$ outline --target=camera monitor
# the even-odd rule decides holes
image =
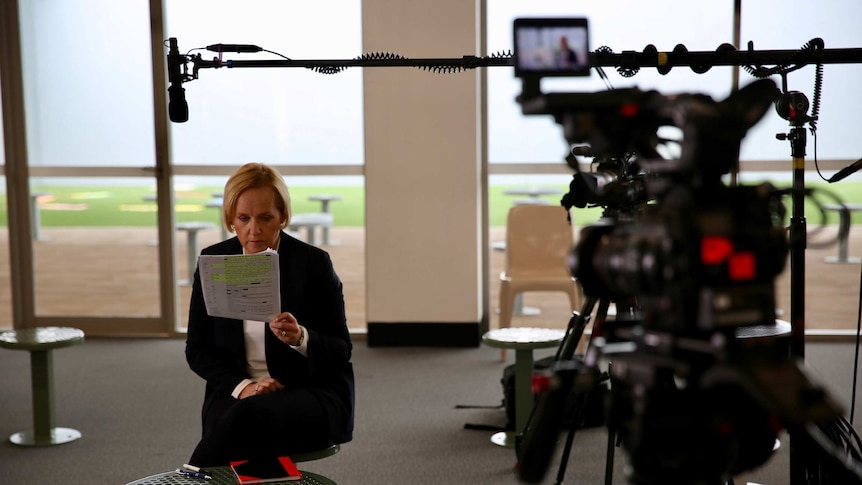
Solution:
[[[583,76],[590,75],[588,22],[586,18],[516,18],[513,25],[514,49],[513,57],[516,77]]]

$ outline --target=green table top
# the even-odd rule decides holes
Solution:
[[[4,331],[0,331],[0,347],[17,350],[48,350],[78,344],[84,342],[84,332],[80,329],[68,327],[35,327],[31,328]]]

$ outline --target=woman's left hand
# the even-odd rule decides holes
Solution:
[[[269,324],[270,330],[283,342],[288,345],[296,345],[299,343],[301,335],[301,330],[295,317],[290,312],[283,312],[271,320]]]

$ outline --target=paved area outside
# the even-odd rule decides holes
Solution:
[[[156,248],[153,244],[155,230],[143,228],[43,228],[42,233],[44,240],[35,242],[37,307],[39,315],[154,315],[158,313]],[[806,328],[855,330],[859,298],[860,264],[828,264],[823,259],[837,254],[837,246],[817,247],[816,243],[834,235],[836,229],[831,227],[810,240],[806,256]],[[364,228],[333,227],[330,237],[339,244],[326,247],[344,284],[349,327],[364,331],[366,323]],[[511,325],[565,328],[570,315],[567,299],[563,293],[526,293],[523,304],[542,310],[537,316],[515,316]],[[9,251],[0,251],[0,328],[11,328],[11,292],[9,286]],[[497,327],[498,276],[504,265],[504,252],[492,250],[490,256],[490,328]],[[789,320],[790,264],[778,279],[778,306]],[[185,262],[186,236],[181,230],[177,235],[179,281],[188,277]],[[862,227],[852,228],[848,249],[849,256],[862,256]],[[200,248],[215,242],[221,237],[218,229],[207,229],[198,234]],[[183,313],[189,298],[189,286],[179,286],[180,323],[184,323]],[[490,230],[489,246],[505,239],[505,227]],[[0,247],[9,247],[6,230],[0,232]]]

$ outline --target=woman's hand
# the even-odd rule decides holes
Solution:
[[[285,389],[284,387],[278,380],[271,378],[264,378],[259,381],[248,384],[241,392],[239,396],[240,399],[244,399],[252,396],[265,394],[274,392]]]
[[[302,336],[302,331],[295,317],[290,312],[283,312],[271,320],[269,324],[269,328],[280,340],[286,344],[295,346],[299,344]]]

